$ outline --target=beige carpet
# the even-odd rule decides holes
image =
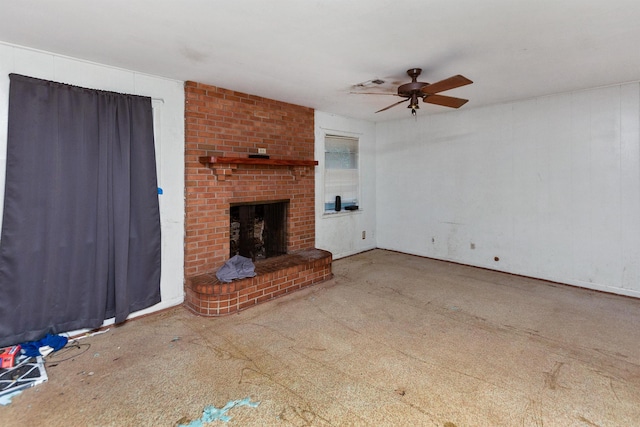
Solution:
[[[200,418],[207,404],[222,408],[227,402],[248,397],[259,406],[238,406],[228,410],[229,422],[217,421],[204,426],[537,426],[640,426],[640,300],[627,298],[380,250],[375,250],[334,262],[335,279],[229,317],[210,319],[195,316],[181,307],[126,323],[105,333],[84,339],[52,356],[47,363],[48,382],[23,392],[0,410],[0,426],[172,426]]]

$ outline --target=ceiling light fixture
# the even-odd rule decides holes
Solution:
[[[418,102],[418,97],[416,94],[412,94],[411,98],[410,103],[407,108],[409,108],[412,110],[411,113],[414,116],[416,116],[416,110],[420,108]]]

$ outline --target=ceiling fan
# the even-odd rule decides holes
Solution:
[[[456,75],[440,81],[431,84],[417,81],[418,76],[422,73],[422,69],[418,68],[412,68],[406,72],[412,78],[412,82],[400,85],[397,89],[397,94],[391,95],[407,98],[375,112],[378,113],[389,109],[409,100],[408,108],[412,109],[412,115],[416,116],[416,111],[419,107],[418,100],[421,98],[424,102],[454,108],[458,108],[465,104],[469,100],[441,95],[437,93],[474,83],[462,75]]]

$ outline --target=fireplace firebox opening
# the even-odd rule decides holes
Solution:
[[[256,260],[287,254],[287,217],[289,200],[275,201],[257,202],[233,204],[230,207],[230,257],[239,255]]]

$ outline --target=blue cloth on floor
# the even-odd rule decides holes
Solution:
[[[182,424],[178,427],[203,427],[203,423],[210,423],[214,421],[220,420],[224,422],[227,422],[232,418],[226,414],[231,408],[242,406],[257,407],[261,402],[251,402],[250,398],[247,397],[243,399],[230,401],[222,408],[217,408],[211,404],[205,407],[201,418],[190,422],[189,424]]]
[[[40,340],[36,341],[25,342],[20,344],[22,351],[26,356],[32,357],[41,356],[39,349],[44,346],[48,346],[52,348],[56,351],[64,347],[68,343],[68,338],[63,336],[57,335],[48,334]]]

